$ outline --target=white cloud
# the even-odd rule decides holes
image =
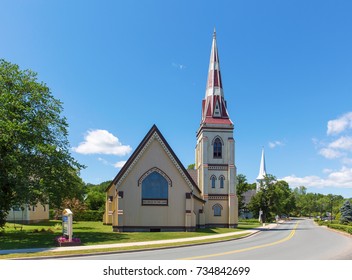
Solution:
[[[348,188],[352,189],[352,159],[351,155],[352,149],[352,138],[350,129],[352,128],[352,112],[348,112],[339,118],[329,121],[327,125],[327,131],[328,139],[320,140],[316,138],[312,138],[312,141],[321,156],[331,160],[335,160],[338,159],[341,165],[339,170],[333,170],[329,168],[324,168],[322,171],[323,175],[321,176],[312,175],[303,177],[300,177],[293,175],[281,178],[289,183],[291,187],[295,187],[302,186],[320,188],[329,188],[333,187],[338,188]],[[338,135],[342,133],[345,135]]]
[[[280,141],[271,141],[273,142],[269,142],[269,147],[273,149],[274,148],[278,146],[284,146],[284,143]]]
[[[132,148],[128,145],[122,145],[118,138],[106,130],[92,130],[87,132],[86,136],[84,137],[84,141],[80,143],[78,147],[74,147],[73,150],[74,151],[81,154],[105,154],[121,156],[125,155],[131,152]]]
[[[346,188],[352,188],[352,168],[344,166],[339,170],[335,171],[325,169],[324,172],[328,174],[326,178],[322,178],[318,176],[312,176],[298,177],[294,175],[284,177],[280,180],[284,180],[289,183],[292,188],[301,186],[321,188],[327,187]]]
[[[342,159],[342,163],[345,165],[352,165],[352,158],[350,158],[346,157]]]
[[[333,170],[328,168],[324,168],[326,169],[323,169],[323,173],[329,173],[333,172]]]
[[[314,145],[318,145],[320,141],[318,141],[320,140],[316,138],[312,138],[312,141]]]
[[[328,159],[334,159],[339,158],[345,155],[339,151],[336,150],[331,148],[322,148],[321,150],[320,148],[319,154],[323,156]]]
[[[116,163],[115,162],[114,167],[119,168],[121,168],[125,165],[126,161],[120,161]]]
[[[332,135],[340,133],[349,128],[352,128],[352,112],[349,112],[340,117],[340,118],[328,121],[327,128],[327,133],[328,135]]]
[[[186,66],[182,64],[174,63],[173,61],[172,66],[180,70],[182,70],[186,68]]]
[[[98,161],[99,161],[106,165],[109,165],[109,162],[106,160],[100,157],[99,156]]]
[[[332,120],[328,121],[327,127],[328,127],[327,131],[327,135],[331,137],[335,136],[345,131],[345,135],[341,136],[337,139],[329,139],[329,142],[326,141],[318,143],[320,142],[316,139],[313,139],[313,143],[316,145],[320,144],[319,154],[323,156],[328,159],[334,159],[341,158],[343,164],[346,164],[351,161],[349,158],[349,153],[352,152],[352,136],[348,136],[349,132],[348,130],[352,128],[352,112],[350,112],[345,114],[339,118]]]
[[[348,158],[346,158],[348,153],[348,152],[352,152],[352,137],[348,136],[343,136],[328,144],[324,147],[319,150],[319,154],[323,156],[328,159],[332,159],[341,158],[346,162],[348,162]]]
[[[333,142],[329,144],[329,147],[336,149],[340,149],[350,151],[352,151],[352,137],[348,136],[347,137],[343,136]]]
[[[108,161],[107,160],[100,157],[99,156],[98,161],[99,161],[103,163],[105,165],[112,166],[119,169],[123,167],[126,162],[127,161],[121,161],[114,163],[114,164]]]
[[[292,188],[301,186],[312,187],[322,187],[322,183],[323,181],[320,177],[316,176],[312,176],[298,177],[294,175],[289,175],[291,176],[287,176],[280,179],[278,180],[283,180],[289,183],[290,187]]]

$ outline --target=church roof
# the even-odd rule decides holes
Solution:
[[[194,182],[198,182],[198,174],[197,170],[193,169],[187,169],[187,171],[193,180]]]
[[[196,183],[183,165],[174,152],[164,137],[155,124],[154,124],[133,153],[121,169],[107,189],[109,189],[113,185],[119,186],[118,185],[127,175],[133,166],[139,158],[144,151],[149,142],[155,138],[157,138],[171,159],[174,163],[181,174],[190,186],[192,190],[196,189],[200,194],[201,192]]]
[[[202,104],[202,123],[209,124],[227,124],[232,125],[232,121],[230,120],[225,99],[224,98],[223,86],[221,77],[220,64],[217,46],[216,37],[216,32],[214,29],[212,44],[207,80],[205,97]]]

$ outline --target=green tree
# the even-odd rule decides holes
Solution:
[[[339,216],[340,210],[340,209],[344,201],[344,199],[341,195],[337,195],[329,194],[326,196],[329,203],[329,206],[328,211],[330,214],[330,219],[335,219],[338,214]]]
[[[1,59],[0,64],[0,185],[0,227],[3,227],[8,212],[13,205],[26,203],[31,204],[51,202],[55,207],[60,207],[64,199],[73,197],[77,194],[76,190],[82,183],[79,177],[79,172],[83,167],[70,155],[68,138],[68,125],[66,119],[61,116],[62,110],[62,103],[53,97],[48,87],[42,82],[37,82],[37,74],[29,70],[22,70],[16,65]]]
[[[343,205],[340,209],[341,215],[340,222],[343,223],[348,223],[352,222],[352,205],[350,200],[346,200]]]
[[[238,199],[238,213],[240,213],[240,210],[245,208],[245,204],[244,195],[248,190],[252,190],[256,188],[256,184],[249,184],[245,175],[241,174],[238,174],[236,177],[236,191]]]
[[[97,185],[91,184],[87,184],[86,187],[86,197],[85,202],[89,210],[103,210],[105,206],[106,196],[106,190],[109,185],[110,185],[111,181],[106,181]]]
[[[193,163],[194,164],[189,164],[187,168],[187,170],[191,170],[195,169],[195,164]]]
[[[100,210],[104,209],[105,205],[106,196],[105,194],[98,191],[90,191],[88,194],[86,201],[85,200],[87,207],[91,210]]]
[[[271,175],[267,175],[264,179],[262,186],[255,196],[251,200],[248,206],[253,213],[258,214],[261,210],[263,213],[263,222],[272,221],[276,215],[282,216],[283,215],[289,215],[295,208],[295,199],[294,195],[286,181],[280,180],[278,181],[275,176]]]
[[[307,193],[306,195],[305,193],[304,206],[304,212],[305,216],[309,216],[310,217],[314,215],[314,213],[316,213],[318,208],[317,203],[317,198],[316,194],[312,193]]]
[[[298,187],[296,187],[293,191],[294,197],[295,195],[296,205],[296,213],[299,217],[300,216],[304,215],[305,211],[306,202],[305,201],[305,197],[307,189],[306,187],[302,186]]]

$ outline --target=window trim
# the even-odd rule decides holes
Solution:
[[[156,167],[150,169],[142,175],[138,181],[138,188],[140,185],[141,189],[141,205],[144,206],[168,206],[169,204],[169,188],[172,187],[172,182],[170,178],[163,171]],[[154,172],[158,173],[158,174],[166,180],[167,184],[167,198],[144,198],[143,195],[143,185],[142,185],[145,179]]]
[[[215,175],[212,175],[210,178],[211,184],[211,188],[214,189],[216,188],[216,181],[217,179]]]
[[[218,136],[217,135],[214,139],[212,145],[213,143],[213,158],[222,158],[222,151],[223,143],[222,139]]]
[[[220,175],[219,177],[220,187],[222,190],[224,188],[225,180],[225,176],[224,175]]]
[[[222,212],[223,208],[221,204],[217,203],[212,206],[213,214],[216,217],[220,217],[222,216]]]

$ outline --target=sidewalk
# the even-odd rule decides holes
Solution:
[[[244,233],[248,233],[247,237],[259,232],[264,229],[269,229],[273,228],[277,226],[277,224],[267,224],[267,225],[252,230],[248,230],[229,233],[210,235],[199,237],[181,238],[177,239],[159,240],[155,241],[135,242],[126,243],[108,244],[93,245],[81,246],[57,247],[43,248],[15,249],[5,250],[0,250],[0,255],[12,254],[19,253],[25,253],[48,252],[78,251],[85,250],[100,249],[115,248],[134,247],[150,245],[168,244],[173,244],[177,243],[195,241],[204,240],[208,240],[239,235]]]

